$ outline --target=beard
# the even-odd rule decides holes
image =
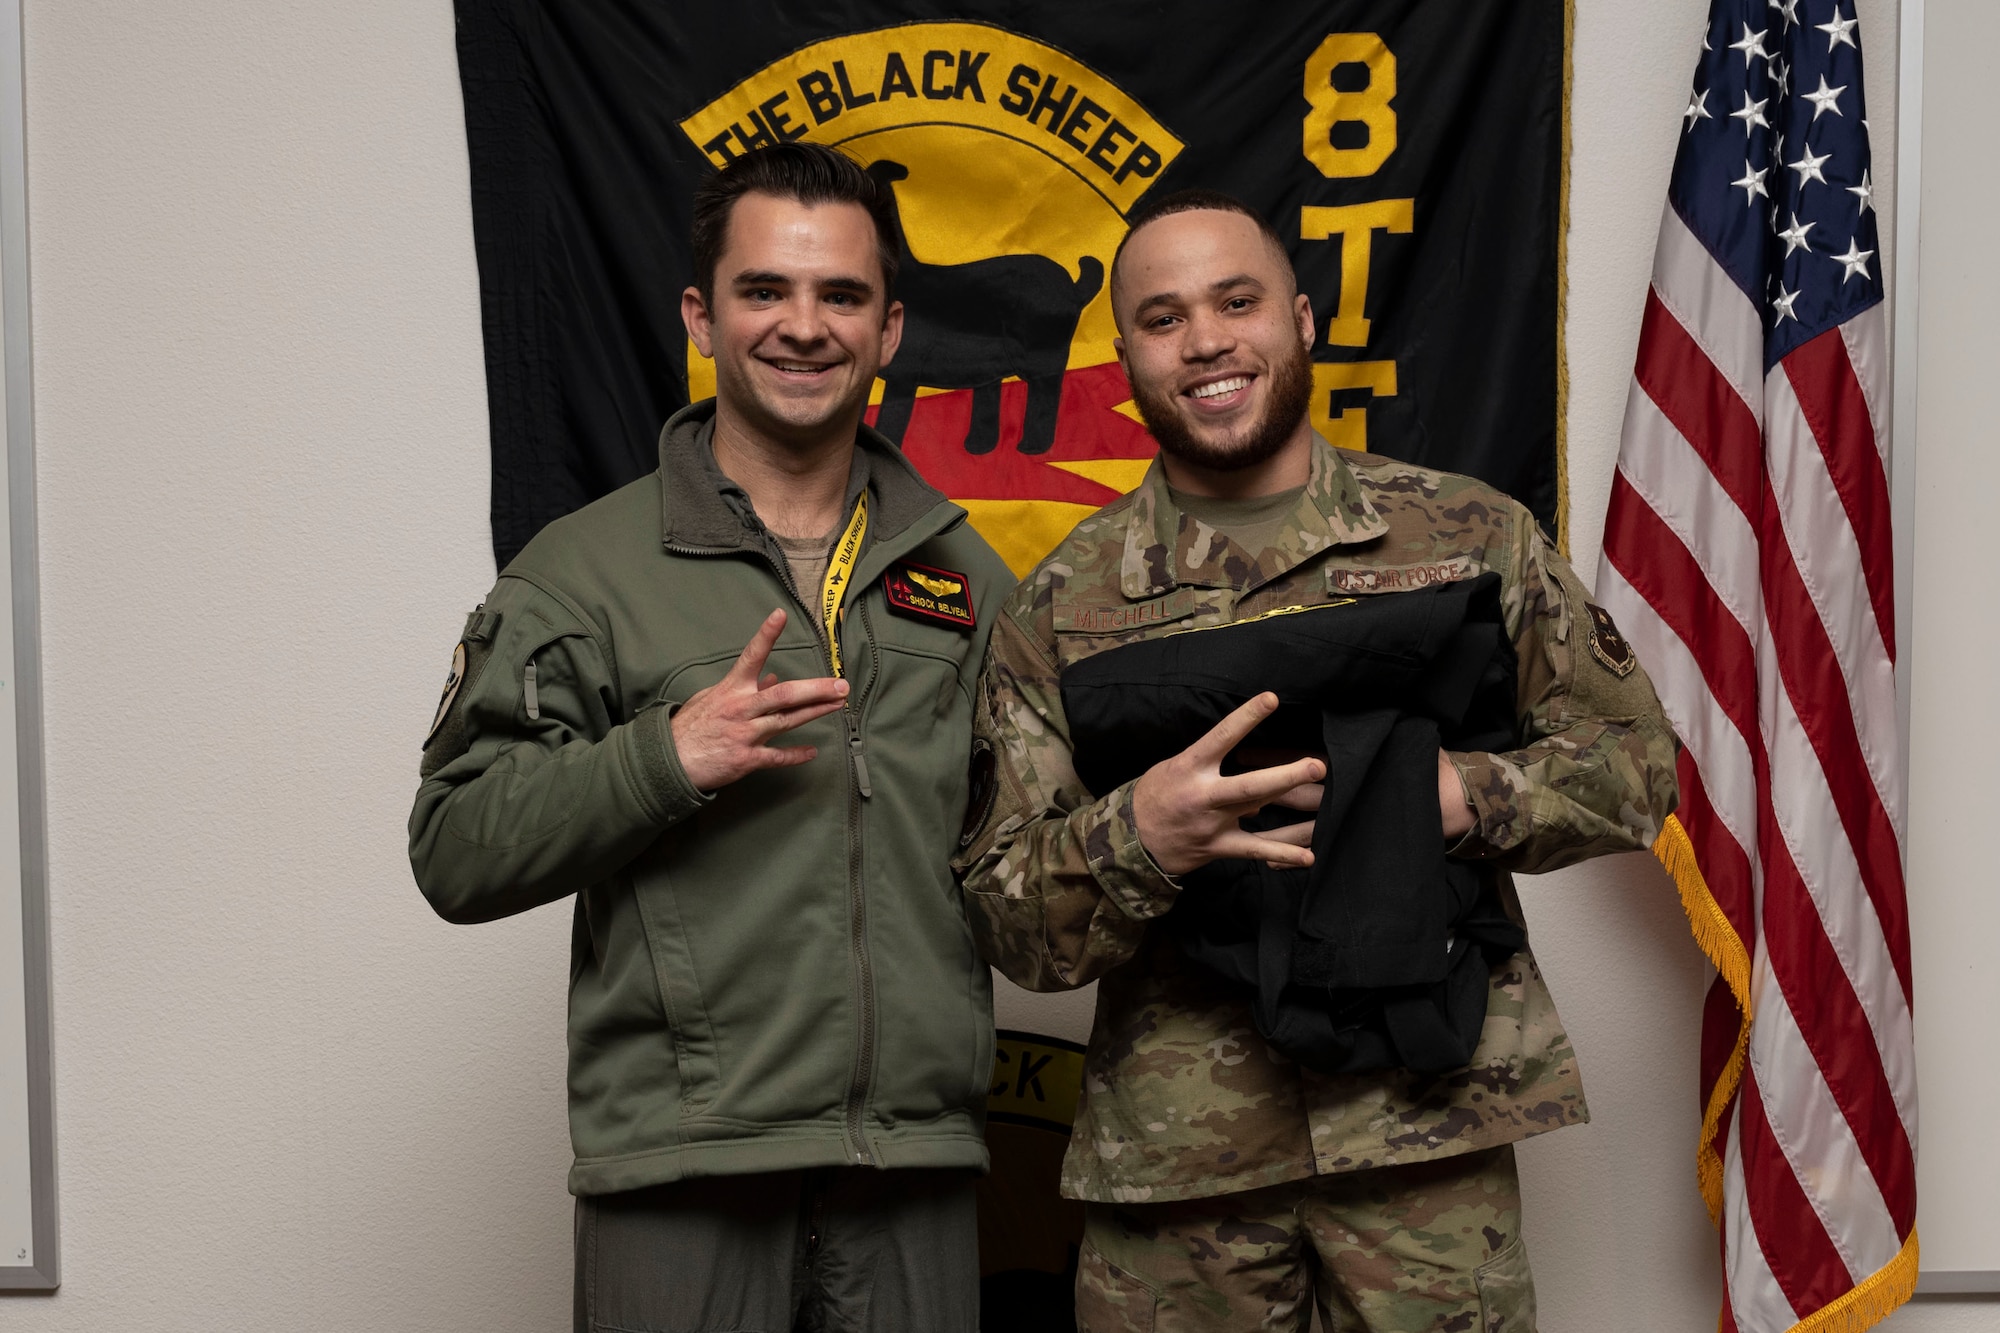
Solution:
[[[1178,405],[1178,394],[1132,381],[1134,401],[1147,428],[1164,451],[1181,462],[1211,471],[1230,472],[1257,466],[1273,457],[1291,437],[1310,406],[1312,387],[1310,361],[1304,346],[1290,341],[1288,353],[1271,368],[1265,409],[1256,419],[1219,438],[1191,426]]]

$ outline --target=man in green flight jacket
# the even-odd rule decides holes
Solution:
[[[974,1330],[978,1315],[972,1178],[986,1163],[981,1121],[992,1054],[991,990],[948,865],[966,812],[972,699],[990,625],[1013,577],[955,507],[862,420],[872,382],[895,352],[902,330],[892,198],[844,155],[797,142],[739,158],[698,193],[692,222],[697,284],[682,296],[689,336],[716,363],[717,397],[676,414],[661,433],[660,470],[545,528],[507,568],[466,627],[426,750],[409,834],[417,883],[442,917],[483,922],[575,894],[569,1011],[569,1118],[576,1159],[576,1328],[793,1327]]]

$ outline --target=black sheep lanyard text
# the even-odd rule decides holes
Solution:
[[[820,611],[832,676],[842,676],[839,631],[844,614],[844,599],[867,527],[867,495],[865,489],[859,498],[849,523],[835,547],[822,583],[820,602]]]

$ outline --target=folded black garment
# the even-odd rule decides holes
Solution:
[[[1186,877],[1184,892],[1164,923],[1189,957],[1252,989],[1255,1024],[1268,1041],[1310,1067],[1335,1074],[1399,1067],[1440,1074],[1470,1062],[1484,1021],[1489,968],[1522,947],[1526,934],[1502,909],[1490,868],[1447,858],[1436,794],[1437,749],[1496,751],[1517,746],[1516,664],[1499,603],[1498,575],[1272,613],[1230,625],[1183,631],[1109,650],[1066,668],[1060,681],[1078,775],[1099,796],[1184,749],[1259,692],[1275,692],[1281,705],[1243,745],[1326,754],[1328,769],[1314,833],[1315,866],[1277,871],[1254,860],[1217,861]],[[1295,817],[1274,807],[1250,823],[1272,828]]]

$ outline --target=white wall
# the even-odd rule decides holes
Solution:
[[[2000,279],[1988,257],[1990,227],[2000,196],[1982,141],[1990,117],[1972,111],[2000,30],[2000,8],[1980,0],[1928,0],[1925,31],[1924,169],[1921,208],[1923,285],[1917,391],[1919,452],[1915,480],[1910,827],[1909,869],[1923,1145],[1919,1168],[1920,1226],[1927,1270],[2000,1269],[2000,1230],[1992,1222],[2000,1163],[1992,1149],[1990,1109],[2000,1095],[2000,1068],[1989,1059],[1966,1059],[1962,1024],[2000,1010],[2000,979],[1985,945],[2000,929],[2000,892],[1991,858],[1989,785],[1976,768],[2000,748],[2000,704],[1992,688],[2000,638],[2000,595],[1977,573],[1987,562],[1992,496],[2000,493],[2000,454],[1993,445],[2000,404],[1992,314],[2000,300]],[[1988,1311],[2000,1326],[2000,1303]]]
[[[0,1303],[0,1318],[24,1330],[272,1328],[547,1330],[569,1319],[562,1022],[568,907],[470,930],[441,925],[411,887],[402,834],[418,748],[460,619],[488,585],[485,411],[460,105],[447,0],[117,5],[104,0],[27,0],[28,109],[64,1264],[61,1293]],[[1711,1234],[1693,1188],[1695,1025],[1705,977],[1668,883],[1642,856],[1554,875],[1526,889],[1539,950],[1581,1053],[1597,1120],[1525,1147],[1531,1233],[1547,1329],[1711,1328],[1718,1292]],[[1579,0],[1570,282],[1572,552],[1587,578],[1593,569],[1659,207],[1705,0]],[[1861,0],[1871,64],[1878,201],[1892,198],[1894,0]],[[1996,1311],[1962,1303],[1915,1308],[1893,1322],[1908,1333],[1985,1328]],[[1007,996],[1002,1020],[1079,1028],[1088,1011]]]

